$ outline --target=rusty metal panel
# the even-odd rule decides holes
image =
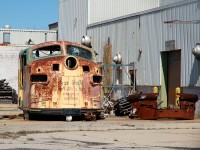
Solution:
[[[179,106],[177,107],[172,108],[172,107],[163,108],[158,109],[157,106],[158,105],[157,102],[157,95],[155,94],[150,93],[146,94],[133,94],[128,97],[128,101],[131,103],[133,111],[132,110],[132,115],[136,115],[135,114],[139,117],[139,119],[149,120],[147,119],[160,119],[165,118],[172,119],[190,119],[190,120],[194,119],[195,108],[195,104],[198,100],[198,96],[193,94],[180,94],[179,101]],[[134,109],[136,110],[133,114]]]
[[[33,46],[31,49],[27,49],[26,53],[28,61],[22,70],[20,67],[20,71],[23,71],[22,75],[23,79],[22,87],[23,93],[22,91],[23,97],[22,95],[23,104],[22,109],[25,111],[31,111],[31,109],[37,109],[38,111],[45,110],[60,110],[64,109],[66,114],[69,108],[69,114],[72,109],[86,110],[93,111],[102,110],[101,105],[101,101],[100,94],[102,82],[102,77],[100,69],[98,65],[95,60],[95,55],[93,50],[77,44],[69,42],[48,42]],[[72,53],[71,48],[69,52],[69,47],[74,48]],[[89,54],[86,58],[86,51]],[[58,114],[62,114],[61,110]],[[22,59],[21,55],[19,59]]]
[[[167,118],[170,119],[186,119],[193,120],[194,118],[194,109],[187,109],[189,110],[183,109],[164,109],[162,110],[157,110],[156,113],[157,119]]]

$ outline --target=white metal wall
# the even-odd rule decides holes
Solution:
[[[136,56],[132,53],[135,52],[138,47],[137,40],[139,19],[137,17],[133,19],[127,19],[123,21],[118,21],[113,23],[102,25],[96,27],[92,27],[88,29],[88,35],[90,35],[92,39],[92,44],[96,52],[97,51],[99,55],[99,57],[97,59],[98,62],[102,62],[103,51],[103,47],[108,43],[108,38],[110,38],[110,44],[112,45],[113,51],[113,55],[117,53],[121,53],[122,55],[124,65],[125,64],[136,61],[135,60],[136,58]],[[132,54],[134,55],[129,55]]]
[[[189,1],[187,0],[160,0],[160,6],[162,6],[170,4],[184,1]]]
[[[135,18],[131,19],[127,19],[123,21],[119,21],[112,23],[90,28],[88,29],[88,33],[92,38],[92,45],[99,55],[97,56],[97,60],[98,62],[102,62],[103,54],[103,48],[108,42],[108,38],[110,38],[110,44],[112,45],[113,51],[113,56],[118,53],[121,53],[122,55],[123,64],[130,64],[131,62],[135,62],[136,58],[136,54],[139,44],[138,46],[138,41],[137,37],[139,33],[138,34],[139,22],[139,18]],[[123,84],[130,84],[129,81],[130,79],[126,76],[127,77],[124,76],[123,80]]]
[[[107,20],[122,16],[138,12],[154,8],[159,7],[160,1],[161,0],[88,0],[88,24],[91,24]]]
[[[121,52],[123,57],[123,63],[137,62],[137,85],[161,85],[160,76],[161,61],[160,52],[165,50],[165,41],[174,40],[176,44],[176,48],[182,50],[181,62],[181,86],[200,86],[200,62],[195,59],[191,52],[193,47],[196,43],[200,41],[200,24],[167,24],[163,22],[168,21],[176,20],[185,21],[200,20],[200,11],[198,2],[190,3],[163,10],[159,10],[154,12],[122,20],[95,26],[88,28],[88,33],[93,39],[93,43],[94,48],[100,53],[98,61],[102,61],[103,51],[103,47],[106,43],[109,36],[114,50],[113,55],[118,52]],[[142,50],[141,57],[138,51],[140,48]]]
[[[45,34],[47,34],[47,41],[56,41],[57,39],[57,33],[56,31],[44,30],[25,30],[11,29],[5,30],[7,29],[1,29],[0,32],[0,43],[3,43],[3,33],[10,33],[10,43],[16,45],[26,45],[26,42],[30,39],[32,40],[34,44],[36,44],[40,43],[45,42]]]
[[[176,40],[176,47],[182,49],[182,53],[181,60],[182,60],[181,67],[181,85],[184,86],[200,86],[200,62],[195,59],[191,52],[195,44],[200,41],[200,24],[191,23],[191,24],[184,23],[182,24],[165,24],[163,30],[163,41],[172,40]],[[198,2],[189,3],[189,4],[177,7],[164,11],[163,11],[162,15],[163,21],[170,20],[192,21],[196,20],[200,20],[200,11],[199,2],[197,1]]]
[[[191,50],[196,43],[200,41],[200,24],[176,24],[166,24],[165,21],[171,21],[176,20],[185,21],[200,20],[200,6],[199,1],[192,0],[179,6],[175,5],[170,8],[165,7],[160,9],[158,8],[154,11],[150,13],[146,13],[120,20],[111,22],[105,22],[102,24],[90,25],[86,30],[87,22],[87,9],[82,9],[81,4],[85,8],[89,5],[89,13],[95,16],[104,15],[107,10],[95,0],[89,1],[87,6],[87,0],[60,0],[59,3],[59,32],[60,30],[59,36],[61,40],[68,40],[80,43],[80,37],[86,33],[92,37],[92,44],[94,48],[99,54],[98,61],[102,63],[103,49],[109,38],[113,47],[113,55],[119,52],[122,52],[123,62],[125,64],[132,62],[137,62],[137,84],[142,85],[161,85],[160,76],[161,61],[160,54],[161,51],[165,50],[165,41],[175,40],[176,48],[182,50],[182,54],[181,59],[182,59],[181,70],[181,86],[200,86],[200,64],[194,57],[191,52]],[[97,14],[93,13],[99,8],[95,9],[97,6],[102,9],[101,14]],[[139,53],[139,49],[143,49],[140,57]],[[111,5],[109,0],[105,4]],[[93,11],[90,8],[94,4]],[[115,5],[113,4],[111,8],[114,8]],[[123,1],[124,5],[127,2]]]
[[[59,23],[58,27],[59,35],[59,40],[65,40],[80,43],[82,36],[86,35],[87,20],[88,0],[59,0]]]
[[[0,79],[6,79],[6,82],[8,82],[10,86],[16,90],[18,93],[18,59],[20,50],[24,49],[27,47],[22,47],[4,46],[0,46]]]

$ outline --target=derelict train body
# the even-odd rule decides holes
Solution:
[[[96,62],[96,54],[93,49],[85,46],[74,43],[63,41],[55,41],[51,42],[47,42],[32,46],[32,47],[21,51],[19,55],[19,69],[18,73],[19,77],[18,82],[19,80],[19,108],[21,108],[26,116],[31,117],[35,115],[60,115],[68,117],[76,116],[80,116],[88,113],[100,116],[103,111],[101,105],[101,100],[100,96],[101,92],[102,78],[101,72],[99,66]]]

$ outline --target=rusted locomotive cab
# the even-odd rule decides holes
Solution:
[[[25,116],[28,116],[29,118],[34,115],[61,115],[66,116],[66,119],[72,118],[72,116],[83,116],[87,114],[91,114],[96,116],[100,116],[103,111],[101,104],[100,94],[102,82],[102,77],[100,69],[96,61],[95,54],[93,50],[88,48],[84,46],[73,43],[67,42],[48,42],[33,46],[32,48],[21,51],[19,58],[19,106],[24,112]]]

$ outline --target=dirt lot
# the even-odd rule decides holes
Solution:
[[[31,149],[35,150],[44,149],[67,149],[74,150],[83,149],[87,150],[89,149],[94,150],[101,149],[118,150],[141,149],[200,149],[200,119],[190,120],[185,121],[181,120],[162,120],[146,121],[136,120],[130,119],[126,117],[109,117],[104,120],[92,121],[89,122],[85,121],[79,121],[67,122],[59,120],[52,120],[44,121],[46,120],[34,121],[26,121],[21,118],[8,120],[4,119],[0,120],[0,143],[1,149]]]

